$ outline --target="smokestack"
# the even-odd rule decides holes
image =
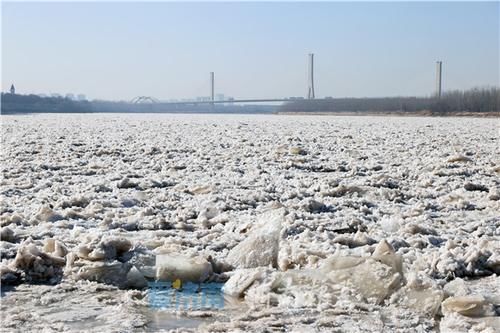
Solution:
[[[436,97],[440,98],[442,93],[442,61],[437,61],[436,64]]]
[[[210,79],[211,95],[211,100],[213,103],[214,99],[214,72],[210,72]]]
[[[308,96],[307,94],[308,99],[313,99],[315,98],[314,85],[314,55],[315,54],[311,53],[309,55],[309,62],[308,85]]]

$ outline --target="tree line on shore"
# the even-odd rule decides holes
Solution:
[[[87,101],[74,101],[68,98],[62,97],[43,97],[33,94],[25,95],[6,93],[1,93],[1,111],[3,114],[20,113],[41,113],[45,112],[50,113],[71,113],[92,112],[91,102]]]
[[[304,99],[291,100],[278,107],[272,106],[263,107],[256,111],[249,107],[235,107],[204,108],[187,105],[183,106],[170,105],[162,103],[154,104],[133,104],[125,102],[91,101],[76,101],[61,97],[41,97],[37,95],[25,95],[5,93],[1,93],[1,110],[2,114],[17,113],[41,113],[46,112],[61,113],[106,112],[211,112],[215,111],[236,113],[243,112],[309,112],[416,112],[425,111],[435,115],[441,115],[465,112],[472,113],[485,113],[500,112],[500,89],[496,87],[476,88],[464,91],[450,91],[443,93],[441,97],[393,97],[371,98],[336,98],[308,100]]]
[[[457,90],[444,92],[441,97],[434,96],[428,97],[393,97],[371,98],[336,98],[312,100],[296,100],[285,103],[279,109],[280,112],[412,112],[427,111],[435,115],[463,112],[477,113],[492,112],[500,112],[500,89],[496,87],[490,87],[488,88],[478,88],[462,91]]]
[[[219,104],[213,105],[172,104],[166,103],[135,103],[120,101],[106,101],[102,100],[84,101],[77,101],[64,97],[43,97],[36,95],[26,95],[6,93],[1,93],[1,114],[8,114],[39,113],[129,113],[240,113],[244,114],[251,113],[272,113],[276,111],[277,107],[273,105],[254,105],[256,104],[242,105],[233,104],[223,105]]]

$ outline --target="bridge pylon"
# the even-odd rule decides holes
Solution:
[[[309,57],[308,77],[308,91],[307,98],[310,99],[314,99],[315,97],[314,84],[314,54],[310,52]]]

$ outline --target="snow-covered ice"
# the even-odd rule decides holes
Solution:
[[[187,331],[227,332],[276,330],[326,332],[496,332],[500,326],[500,177],[499,121],[490,119],[458,118],[289,116],[252,115],[86,114],[46,114],[42,115],[2,116],[1,240],[2,326],[6,331],[61,331],[124,332],[182,328]],[[178,278],[194,282],[225,282],[223,290],[233,306],[223,310],[164,312],[169,324],[158,325],[159,311],[148,308],[148,280],[170,281]]]

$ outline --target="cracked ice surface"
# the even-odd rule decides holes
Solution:
[[[186,312],[186,317],[206,319],[197,330],[186,323],[185,330],[226,331],[260,331],[270,327],[301,331],[430,331],[492,331],[498,322],[500,255],[500,166],[498,121],[489,119],[293,116],[72,114],[58,115],[2,116],[1,243],[2,285],[13,284],[13,289],[2,290],[2,326],[11,331],[139,331],[151,328],[151,312],[147,308],[147,291],[143,290],[148,280],[176,277],[193,280],[228,281],[226,292],[241,297],[246,305],[238,312]],[[380,247],[387,251],[380,257]]]

